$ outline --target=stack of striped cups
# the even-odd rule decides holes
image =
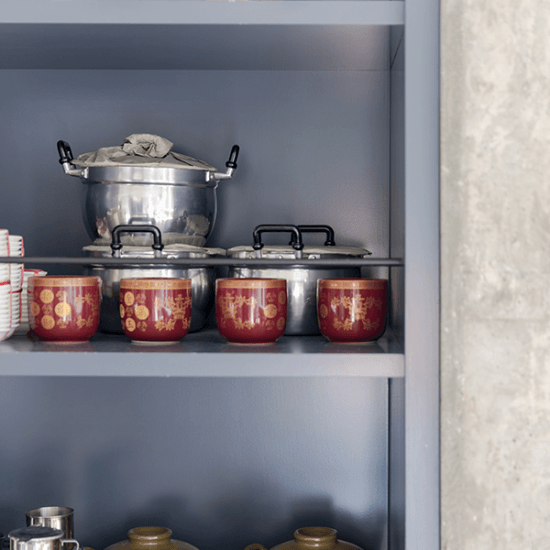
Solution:
[[[47,272],[37,269],[24,269],[24,263],[0,263],[0,341],[7,339],[15,333],[24,334],[29,330],[27,304],[27,286],[30,277],[47,275]],[[18,235],[10,235],[8,229],[0,229],[0,257],[25,257],[23,237]]]
[[[24,277],[21,298],[21,320],[18,328],[16,329],[15,334],[26,334],[30,329],[28,311],[28,282],[31,277],[45,276],[48,272],[38,269],[24,269],[23,273]]]
[[[20,263],[12,263],[10,266],[10,283],[11,305],[11,316],[12,324],[10,330],[9,336],[13,335],[16,330],[19,326],[21,320],[22,304],[23,271],[24,265]],[[9,245],[9,256],[14,257],[20,257],[24,256],[24,250],[23,237],[16,235],[8,235]]]
[[[10,264],[4,263],[0,263],[0,341],[5,339],[12,335],[10,333],[12,323],[11,300],[10,269]],[[9,256],[9,232],[5,229],[0,229],[0,256]]]

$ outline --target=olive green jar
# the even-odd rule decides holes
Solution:
[[[298,529],[294,532],[294,539],[275,546],[270,550],[362,550],[359,547],[351,543],[342,541],[337,538],[337,530],[326,527],[306,527]],[[268,550],[260,544],[259,544],[248,545],[245,550]]]
[[[197,548],[188,543],[176,540],[171,538],[172,534],[171,530],[165,527],[158,527],[153,526],[149,527],[136,527],[127,532],[128,539],[114,544],[104,550],[198,550]]]

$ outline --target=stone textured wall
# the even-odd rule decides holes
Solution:
[[[441,0],[442,58],[441,240],[442,252],[442,422],[442,548],[446,550],[542,550],[550,547],[550,2],[541,0]]]

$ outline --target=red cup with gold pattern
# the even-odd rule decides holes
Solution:
[[[330,341],[347,343],[373,341],[381,337],[385,330],[388,312],[388,281],[383,279],[343,278],[341,279],[320,279],[317,284],[318,320],[321,333]]]
[[[273,343],[283,335],[286,326],[287,308],[287,283],[285,279],[250,278],[216,279],[216,317],[218,330],[223,337],[231,343],[249,344],[258,344]]]
[[[99,277],[87,276],[54,276],[30,277],[28,281],[27,293],[29,322],[32,333],[41,340],[62,343],[68,343],[87,342],[96,332],[99,325],[99,317],[101,298],[101,281]]]
[[[188,333],[190,327],[192,298],[191,289],[191,280],[179,278],[136,278],[132,279],[120,279],[120,315],[124,332],[134,343],[155,344],[167,344],[178,342]]]

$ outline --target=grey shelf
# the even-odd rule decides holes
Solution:
[[[24,0],[3,3],[0,15],[0,69],[87,69],[316,70],[385,70],[388,65],[389,26],[404,25],[404,1],[339,0],[333,1],[205,1],[199,0],[177,1],[145,0],[135,1],[61,2],[53,0]]]
[[[306,24],[327,25],[391,25],[404,23],[404,1],[390,0],[319,0],[265,1],[143,0],[96,0],[92,2],[73,1],[69,3],[57,0],[14,0],[3,2],[0,22],[10,24],[33,24],[44,26],[53,24],[116,25],[184,25],[188,24],[243,25],[257,24],[264,25],[288,25],[297,26]]]
[[[108,257],[104,258],[94,257],[0,257],[0,263],[20,263],[34,265],[77,265],[110,266],[117,267],[132,265],[173,265],[197,267],[210,266],[248,266],[269,268],[274,266],[283,267],[297,266],[306,267],[337,267],[343,265],[357,267],[399,267],[404,265],[402,259],[366,258],[354,258],[336,259],[332,258],[320,259],[305,259],[301,260],[291,259],[261,259],[227,258],[223,257],[213,258],[189,259],[184,258],[178,259],[148,258],[118,258]]]
[[[0,343],[0,376],[97,376],[118,377],[122,376],[143,377],[376,377],[399,378],[404,376],[404,360],[403,347],[389,330],[378,342],[353,344],[331,343],[321,336],[285,336],[274,344],[258,345],[228,344],[214,328],[186,335],[178,344],[162,345],[148,345],[134,344],[124,336],[95,335],[89,342],[80,344],[58,344],[35,341],[24,335],[14,336]],[[9,354],[9,361],[3,360],[4,354]]]

